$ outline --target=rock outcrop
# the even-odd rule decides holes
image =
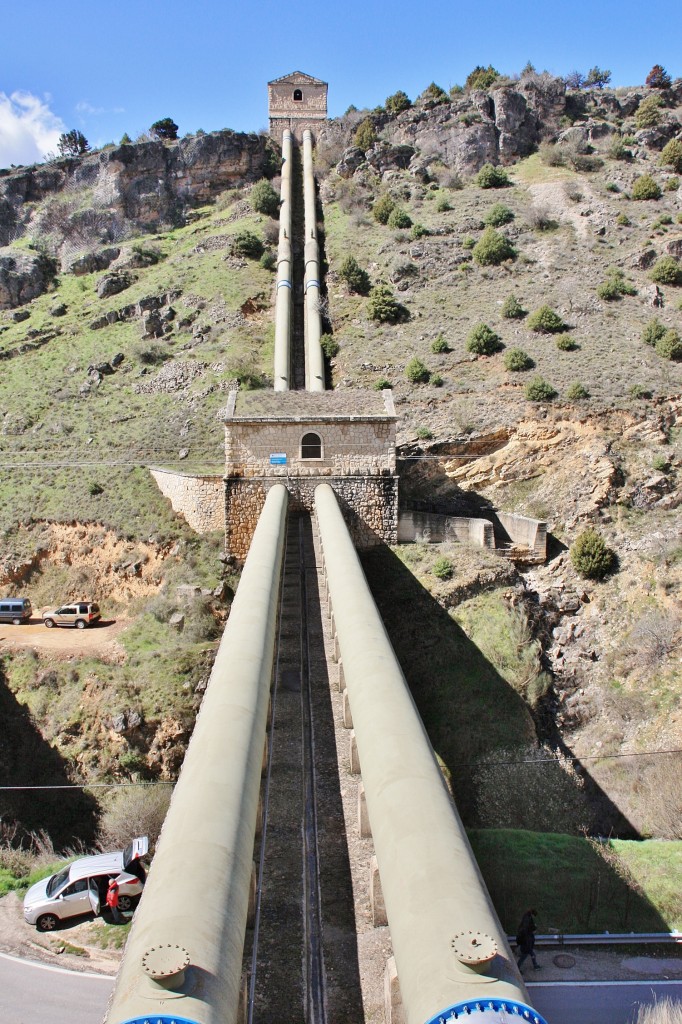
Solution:
[[[0,309],[10,309],[28,302],[45,292],[54,276],[54,268],[50,261],[41,253],[30,251],[4,248],[0,250]]]

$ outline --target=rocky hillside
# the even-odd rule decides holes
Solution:
[[[676,835],[679,755],[642,756],[646,751],[682,748],[680,648],[682,311],[682,154],[681,82],[666,90],[570,91],[549,76],[525,75],[517,82],[448,96],[432,89],[402,112],[351,112],[321,132],[316,157],[327,264],[325,309],[330,382],[335,388],[393,385],[399,417],[402,501],[463,514],[493,506],[547,520],[552,535],[548,564],[529,570],[476,550],[401,549],[386,616],[440,756],[446,765],[475,764],[466,814],[470,823],[574,831],[588,820],[585,800],[565,797],[599,789],[604,800],[589,824],[639,834]],[[229,387],[271,385],[276,221],[252,210],[251,182],[272,172],[272,152],[263,138],[225,133],[126,146],[0,174],[0,432],[3,593],[21,583],[47,603],[63,594],[136,580],[113,610],[136,618],[116,666],[59,667],[46,684],[40,656],[5,654],[4,677],[50,741],[58,736],[67,771],[90,778],[172,774],[205,675],[215,625],[226,610],[226,572],[216,558],[220,538],[198,540],[175,518],[146,473],[150,463],[221,472],[222,436],[215,417]],[[557,750],[556,816],[508,818],[509,808],[490,809],[501,778],[487,763],[505,749],[534,756]],[[440,680],[462,664],[469,658],[473,700],[482,666],[523,698],[514,724],[473,703],[489,734],[466,739],[453,727],[456,678],[436,689],[423,667],[437,665]],[[601,583],[580,577],[568,552],[586,526],[595,526],[618,559]],[[91,523],[104,533],[98,563],[65,553],[62,525],[76,521],[89,548]],[[188,616],[193,636],[174,632],[169,619],[184,607],[186,585],[206,592]],[[367,567],[380,590],[390,568],[378,562]],[[179,670],[150,659],[161,643]],[[139,672],[151,672],[152,686],[140,686]],[[354,256],[360,276],[349,274],[347,256]],[[98,698],[101,684],[115,717]]]

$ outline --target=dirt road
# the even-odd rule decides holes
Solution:
[[[39,620],[34,617],[27,623],[17,626],[6,624],[0,625],[0,651],[17,651],[33,649],[40,653],[45,652],[58,659],[66,659],[79,656],[96,657],[110,661],[122,661],[125,657],[124,648],[117,639],[130,623],[127,619],[103,620],[93,626],[83,629],[55,627],[50,630]]]

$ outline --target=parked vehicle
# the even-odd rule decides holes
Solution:
[[[143,889],[146,873],[140,860],[148,851],[148,836],[135,838],[123,851],[83,857],[67,865],[55,874],[34,884],[28,890],[24,899],[24,920],[42,932],[54,930],[60,922],[74,916],[90,913],[99,914],[104,905],[110,879],[115,878],[119,885],[118,909],[124,913],[131,910],[138,901]]]
[[[42,618],[46,627],[61,626],[74,626],[81,629],[98,621],[101,617],[99,606],[94,602],[75,602],[53,609],[49,609],[42,612]]]
[[[32,608],[31,601],[27,598],[5,598],[0,600],[0,622],[10,622],[15,625],[18,625],[29,620],[32,613]]]

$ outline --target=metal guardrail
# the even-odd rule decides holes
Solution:
[[[576,934],[552,933],[534,936],[536,945],[554,946],[575,945],[659,944],[672,943],[682,943],[682,932],[674,931],[667,933],[612,933],[608,932],[598,933]],[[515,936],[508,936],[509,944],[515,944]]]

